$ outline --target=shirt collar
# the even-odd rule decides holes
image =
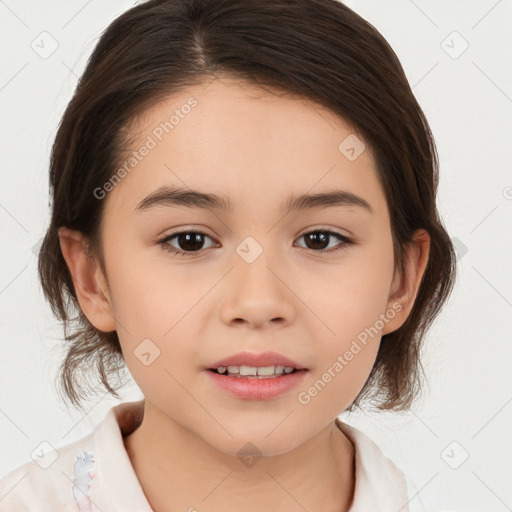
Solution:
[[[406,481],[403,474],[395,465],[368,436],[361,431],[337,418],[336,423],[338,427],[347,437],[355,447],[355,480],[354,499],[348,512],[386,511],[399,512],[408,512],[408,502]]]
[[[132,402],[125,402],[111,408],[105,418],[94,430],[95,443],[101,456],[98,460],[98,477],[97,485],[103,487],[101,494],[110,497],[111,501],[108,505],[108,510],[117,510],[125,512],[152,512],[125,448],[123,438],[133,432],[142,422],[144,411],[144,400]],[[361,431],[337,418],[336,425],[353,444],[355,455],[355,480],[354,499],[348,512],[386,511],[401,512],[408,512],[408,501],[406,484],[404,475],[370,438]]]

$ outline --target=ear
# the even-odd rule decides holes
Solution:
[[[61,250],[71,275],[79,304],[84,314],[91,323],[99,330],[106,332],[115,331],[116,325],[112,305],[105,277],[97,260],[89,255],[85,236],[81,232],[62,227],[58,231]]]
[[[414,231],[412,242],[406,246],[405,261],[405,267],[403,275],[397,268],[395,270],[388,300],[387,311],[391,309],[396,312],[395,316],[386,323],[381,335],[390,333],[396,330],[404,324],[414,304],[423,275],[427,265],[430,248],[430,237],[427,231],[422,229]]]

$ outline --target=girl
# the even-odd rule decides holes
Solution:
[[[62,366],[62,388],[76,407],[89,392],[78,377],[79,370],[93,369],[108,392],[118,397],[111,380],[125,365],[142,391],[145,400],[115,405],[90,435],[12,471],[0,483],[0,510],[207,511],[231,510],[344,511],[407,511],[408,498],[404,475],[364,433],[337,419],[342,412],[373,406],[380,410],[409,410],[421,390],[419,351],[427,330],[450,295],[455,279],[455,252],[436,209],[438,163],[432,133],[394,52],[374,27],[337,0],[151,0],[133,7],[110,25],[98,43],[61,122],[52,150],[50,184],[53,201],[51,221],[39,254],[39,274],[46,297],[64,326],[69,348]]]

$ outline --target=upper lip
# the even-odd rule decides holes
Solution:
[[[292,367],[298,370],[305,369],[302,365],[278,353],[271,351],[267,351],[259,353],[253,353],[245,351],[229,356],[218,361],[209,366],[208,369],[216,369],[220,367],[235,366],[242,366],[259,367],[276,366],[280,365],[286,367]]]

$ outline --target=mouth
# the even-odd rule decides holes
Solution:
[[[260,367],[241,365],[242,366],[234,365],[228,366],[220,366],[216,368],[209,368],[208,370],[216,374],[228,377],[254,379],[274,379],[301,371],[307,371],[304,369],[298,369],[294,367],[281,365]]]
[[[242,365],[231,365],[209,368],[205,372],[214,387],[224,393],[242,400],[256,401],[276,399],[289,393],[301,383],[309,370],[282,365],[259,367],[254,367]]]
[[[221,359],[204,368],[206,375],[209,377],[208,381],[213,384],[215,388],[239,399],[248,400],[266,400],[275,399],[288,393],[302,382],[309,370],[299,362],[293,360],[282,354],[272,351],[268,351],[256,353],[248,351],[243,351]]]
[[[302,364],[289,358],[282,354],[272,351],[268,351],[257,353],[247,351],[243,351],[224,358],[210,364],[205,369],[213,371],[221,375],[225,375],[245,377],[258,377],[279,376],[297,371],[306,369]]]

